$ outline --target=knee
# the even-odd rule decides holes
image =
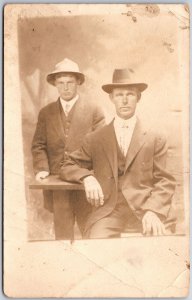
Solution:
[[[116,238],[120,237],[120,232],[115,231],[108,228],[97,226],[95,225],[94,227],[94,225],[84,233],[83,238],[86,239],[101,239]]]

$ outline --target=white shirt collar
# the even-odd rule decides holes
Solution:
[[[116,114],[115,117],[114,122],[114,126],[116,127],[120,127],[127,126],[129,128],[134,128],[136,123],[137,119],[136,115],[134,115],[130,118],[126,120],[125,120],[121,118]]]
[[[60,102],[65,112],[66,103],[67,105],[68,103],[69,107],[68,111],[70,111],[73,106],[77,101],[79,99],[79,95],[77,94],[74,98],[69,101],[66,101],[60,97]]]

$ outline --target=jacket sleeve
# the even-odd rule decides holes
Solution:
[[[82,145],[81,148],[75,151],[70,154],[68,159],[63,161],[61,164],[60,174],[60,178],[65,181],[73,182],[78,183],[82,183],[82,178],[90,175],[94,175],[92,164],[91,142],[90,136],[91,135],[89,135],[85,137]]]
[[[95,108],[93,116],[93,120],[92,131],[94,131],[98,129],[104,127],[102,126],[106,125],[105,121],[105,117],[103,112],[101,108],[97,105]]]
[[[33,163],[34,173],[36,174],[41,171],[48,171],[49,173],[49,168],[47,152],[46,132],[46,124],[44,115],[43,110],[41,110],[38,117],[38,120],[35,132],[32,143],[32,147],[31,148],[33,159]]]
[[[162,136],[158,136],[155,140],[154,152],[153,169],[153,188],[150,196],[141,209],[146,210],[150,210],[160,214],[163,218],[167,218],[171,205],[173,195],[175,191],[176,183],[175,179],[166,169],[166,164],[167,152],[168,148],[166,139]]]

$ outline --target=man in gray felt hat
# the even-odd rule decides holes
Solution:
[[[166,138],[161,134],[154,132],[154,130],[148,129],[142,123],[135,115],[136,106],[141,97],[141,93],[147,88],[147,84],[137,80],[134,70],[130,69],[116,69],[113,74],[113,82],[102,86],[102,88],[109,96],[116,109],[116,115],[112,122],[96,132],[89,135],[85,138],[83,144],[80,149],[70,154],[69,158],[63,165],[60,172],[60,177],[64,180],[83,183],[85,188],[87,200],[92,206],[92,212],[87,221],[84,232],[84,238],[106,238],[119,237],[125,229],[129,232],[139,232],[145,235],[163,235],[174,231],[175,225],[175,219],[172,201],[176,185],[174,177],[166,170],[167,144]]]
[[[42,180],[51,174],[58,174],[61,162],[68,157],[69,153],[80,147],[83,137],[88,133],[97,130],[105,124],[103,112],[101,108],[86,99],[80,97],[78,93],[78,86],[84,83],[85,78],[84,74],[80,72],[77,64],[66,58],[55,66],[55,70],[48,74],[47,81],[58,89],[59,98],[56,101],[49,104],[40,111],[37,125],[32,144],[32,150],[34,170],[37,180]],[[86,200],[84,191],[77,192],[73,191],[69,192],[65,191],[44,191],[44,202],[45,208],[54,213],[54,219],[55,235],[56,239],[73,239],[74,234],[73,230],[75,217],[81,232],[84,230],[85,221],[90,210],[90,205]]]

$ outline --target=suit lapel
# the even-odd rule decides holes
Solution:
[[[58,135],[64,140],[65,139],[65,135],[62,121],[61,116],[61,106],[59,98],[52,109],[52,111],[50,121]],[[84,109],[84,102],[79,99],[76,103],[74,109],[72,118],[75,117],[75,123],[72,119],[69,133],[69,136],[75,132],[78,132],[79,130],[79,124],[83,123],[82,122],[82,117]]]
[[[73,133],[78,132],[80,129],[81,131],[80,125],[80,123],[82,127],[83,121],[82,123],[83,118],[86,118],[85,105],[84,101],[80,98],[79,98],[72,109],[73,109],[71,120],[71,123],[69,133],[69,137],[72,134],[73,137]]]
[[[51,116],[50,121],[52,124],[54,128],[58,135],[59,136],[64,140],[64,130],[61,117],[60,104],[60,100],[58,99],[55,104],[52,108]]]
[[[103,129],[102,134],[102,145],[105,153],[108,159],[112,169],[115,180],[117,180],[118,171],[117,160],[117,149],[116,138],[114,129],[113,124],[113,122],[112,122]]]
[[[145,142],[146,136],[146,130],[143,129],[139,120],[138,119],[134,130],[133,133],[129,148],[126,156],[125,171],[123,172],[127,172],[126,171],[134,159],[137,154],[140,150]]]

